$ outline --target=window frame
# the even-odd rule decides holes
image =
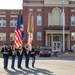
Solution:
[[[74,18],[74,23],[75,23],[75,16],[71,16],[71,26],[75,26],[75,24],[74,24],[72,24],[73,20],[72,22],[72,18]]]
[[[10,21],[10,27],[15,27],[17,23],[17,20],[13,20],[15,19],[11,20]],[[11,24],[12,22],[12,26]]]
[[[74,33],[75,36],[75,32],[72,32],[71,33],[71,40],[74,41],[75,41],[75,39],[72,39],[72,33]]]
[[[6,41],[6,33],[0,33],[1,37],[0,36],[1,40],[0,41]],[[4,40],[4,38],[5,38],[5,39]]]
[[[14,41],[15,35],[14,34],[15,33],[10,33],[10,40],[11,41]],[[11,40],[11,36],[12,36],[14,37],[13,40]],[[14,35],[11,35],[11,34],[12,34]]]
[[[42,26],[42,17],[43,16],[39,15],[37,17],[37,26]],[[38,22],[40,19],[40,25]]]
[[[37,32],[37,40],[40,41],[42,40],[42,36],[42,32]],[[39,36],[38,34],[40,33],[40,37],[41,37],[40,39],[38,38]]]
[[[0,24],[0,27],[6,27],[6,20],[1,19],[0,22],[1,26]],[[2,24],[5,23],[5,25]]]

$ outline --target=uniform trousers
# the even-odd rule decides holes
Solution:
[[[35,59],[35,55],[33,55],[32,58],[32,67],[34,67]]]
[[[12,56],[12,63],[11,67],[14,68],[15,61],[15,57],[17,56],[13,55]]]
[[[18,68],[22,67],[21,66],[22,60],[22,55],[19,55],[18,58]]]
[[[30,66],[29,65],[29,61],[30,55],[28,54],[26,54],[26,67]]]
[[[4,68],[7,68],[8,64],[8,59],[9,57],[8,56],[4,56]]]

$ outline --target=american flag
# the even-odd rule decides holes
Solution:
[[[17,50],[21,45],[22,47],[22,41],[24,38],[24,33],[23,20],[22,15],[18,15],[17,22],[17,23],[14,34],[15,34],[14,45],[14,46]]]

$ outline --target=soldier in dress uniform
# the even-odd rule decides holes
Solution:
[[[9,49],[10,49],[10,56],[12,57],[12,61],[11,68],[14,69],[16,68],[14,68],[15,60],[15,59],[17,52],[14,47],[13,43],[11,43],[11,45]]]
[[[9,52],[9,48],[7,43],[6,42],[3,48],[2,47],[1,53],[3,54],[4,62],[4,69],[7,69],[8,65]]]
[[[36,54],[36,50],[33,44],[32,46],[31,56],[32,60],[32,66],[34,69],[35,59]]]
[[[29,60],[31,51],[30,50],[29,44],[27,44],[26,47],[26,68],[29,68]]]
[[[23,51],[25,58],[25,68],[26,66],[26,50],[27,42],[25,42],[23,46]]]
[[[18,68],[22,69],[21,65],[22,61],[23,53],[23,49],[24,48],[20,47],[17,52],[18,60]]]

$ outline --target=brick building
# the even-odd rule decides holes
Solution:
[[[23,11],[21,10],[6,10],[2,9],[4,10],[0,10],[0,46],[2,46],[4,42],[8,42],[9,43],[13,42],[14,38],[14,34],[15,26],[17,22],[17,18],[18,14],[19,11]]]
[[[0,45],[2,45],[3,41],[3,40],[9,42],[13,41],[14,39],[13,33],[14,31],[14,27],[13,25],[15,25],[17,16],[18,15],[18,11],[22,11],[23,15],[23,21],[25,32],[25,39],[24,41],[28,40],[27,39],[27,26],[29,13],[31,12],[34,18],[35,31],[34,32],[34,38],[33,43],[34,43],[36,47],[42,45],[46,45],[50,47],[51,47],[52,50],[57,50],[59,46],[62,50],[63,46],[63,32],[62,28],[63,30],[62,17],[62,0],[23,0],[23,10],[0,10],[0,22],[3,23],[7,23],[5,24],[1,24],[0,27],[1,25],[0,30]],[[73,49],[73,48],[75,44],[75,1],[71,0],[64,0],[65,10],[65,40],[64,38],[65,42],[65,48],[66,50]],[[12,25],[13,22],[14,24]],[[6,34],[3,34],[4,33]]]

